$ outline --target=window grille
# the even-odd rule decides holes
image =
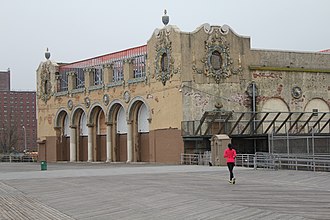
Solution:
[[[60,92],[64,91],[68,91],[68,75],[66,71],[64,72],[60,72],[59,86],[58,91]]]
[[[140,55],[142,56],[138,56],[133,59],[133,68],[134,78],[140,78],[145,76],[145,55]]]
[[[75,77],[76,83],[75,81],[76,89],[83,88],[84,88],[85,84],[85,79],[84,72],[82,68],[77,68],[76,70],[75,68],[76,75],[76,79]]]
[[[123,72],[123,60],[118,60],[113,62],[113,80],[114,82],[121,81],[124,79]]]
[[[93,85],[99,85],[103,84],[103,70],[101,66],[96,67],[94,68],[92,74],[93,72]]]

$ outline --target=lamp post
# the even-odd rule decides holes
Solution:
[[[26,129],[24,125],[22,127],[24,131],[24,152],[25,154],[27,150],[26,141]]]

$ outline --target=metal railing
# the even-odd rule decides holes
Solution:
[[[328,154],[308,155],[310,154],[273,154],[262,152],[258,152],[254,154],[238,154],[236,158],[236,166],[247,167],[257,169],[259,168],[276,170],[279,169],[300,170],[315,171],[325,171],[330,172],[330,155]],[[209,151],[202,154],[181,154],[181,164],[192,165],[209,165],[211,161],[211,154]]]
[[[181,164],[190,165],[209,165],[209,163],[211,160],[211,155],[209,151],[208,151],[203,154],[188,154],[182,153],[181,156]]]
[[[37,155],[33,155],[17,154],[0,154],[0,162],[37,162]]]
[[[330,171],[330,155],[322,154],[315,155],[301,154],[277,154],[261,153],[259,152],[255,154],[255,164],[254,166],[256,170],[258,168],[277,169],[304,170],[315,171]]]
[[[255,154],[237,154],[235,161],[235,165],[237,166],[246,167],[254,167],[254,162]]]

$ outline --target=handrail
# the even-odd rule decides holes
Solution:
[[[313,155],[305,154],[273,154],[262,152],[258,152],[254,154],[237,154],[235,161],[236,166],[247,167],[270,169],[274,170],[281,169],[301,170],[318,171],[325,171],[330,172],[330,154],[317,154]],[[181,164],[196,165],[209,165],[211,160],[211,152],[208,151],[203,154],[189,154],[181,153]]]
[[[0,154],[0,162],[37,162],[37,155],[31,155],[17,154],[19,155],[13,154]]]
[[[183,166],[183,164],[188,165],[209,165],[209,164],[211,160],[211,155],[209,151],[207,151],[203,153],[205,154],[191,154],[181,153],[181,162],[180,162]]]
[[[282,169],[306,170],[317,171],[330,171],[330,155],[326,154],[317,154],[313,155],[307,154],[273,154],[257,152],[255,155],[255,168]]]

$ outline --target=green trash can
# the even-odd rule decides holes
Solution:
[[[41,161],[41,171],[47,170],[47,162],[45,161]]]

